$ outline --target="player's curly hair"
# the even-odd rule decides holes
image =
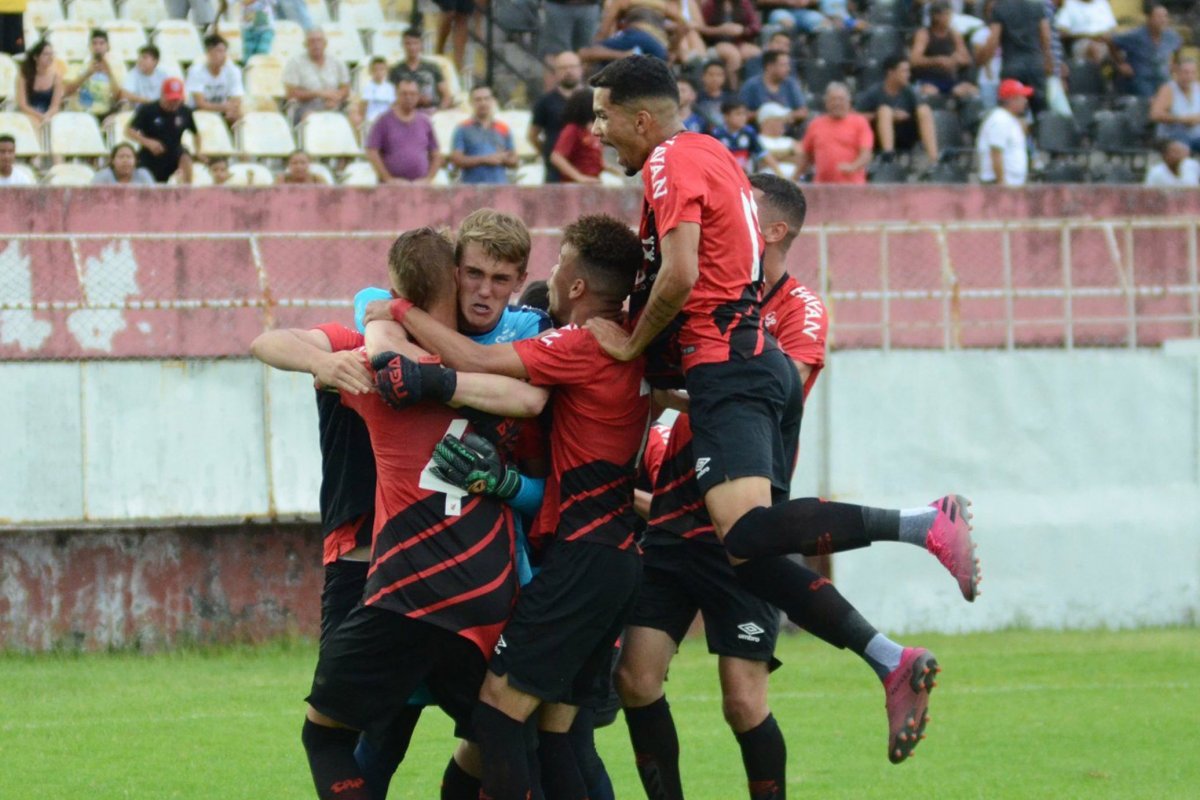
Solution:
[[[525,274],[531,249],[531,238],[527,227],[518,217],[489,208],[483,208],[470,213],[460,224],[455,244],[454,257],[456,263],[461,264],[467,245],[471,243],[477,243],[489,257],[499,261],[518,265],[519,276]]]
[[[617,105],[625,105],[635,100],[660,99],[669,99],[679,104],[679,96],[677,82],[666,62],[652,56],[632,55],[612,62],[591,78],[589,82],[592,87],[610,89],[610,103]]]
[[[642,251],[639,238],[627,224],[607,214],[584,215],[563,229],[563,243],[572,246],[578,255],[578,264],[588,285],[589,290],[609,300],[622,302],[632,289],[636,275],[642,264]]]
[[[789,229],[785,241],[788,245],[800,233],[805,220],[807,209],[806,199],[800,187],[793,182],[770,173],[760,172],[750,176],[749,180],[752,186],[762,192],[765,208],[760,208],[760,222],[766,213],[779,220],[786,222]]]
[[[407,231],[400,235],[390,248],[388,258],[389,272],[393,291],[412,302],[417,307],[427,311],[436,300],[447,294],[456,293],[454,248],[446,234],[427,226]]]

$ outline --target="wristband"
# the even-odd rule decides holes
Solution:
[[[391,301],[389,305],[389,309],[393,319],[398,323],[402,323],[405,316],[413,307],[413,303],[406,299],[402,298],[398,298]]]

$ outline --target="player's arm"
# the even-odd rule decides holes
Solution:
[[[534,417],[542,413],[549,396],[548,391],[520,380],[499,375],[469,372],[458,372],[456,391],[448,404],[455,408],[465,406],[501,416],[523,418]]]
[[[804,362],[799,360],[793,359],[793,362],[799,374],[799,378],[801,385],[807,384],[806,383],[813,370],[813,365]]]
[[[586,325],[606,352],[619,361],[630,361],[641,355],[649,344],[666,328],[682,309],[699,275],[699,259],[700,225],[693,222],[681,222],[662,238],[662,265],[650,293],[647,304],[636,324],[632,334],[628,334],[614,322],[597,317],[590,319]]]
[[[648,520],[650,512],[652,497],[652,493],[639,489],[634,489],[633,509],[644,520]]]
[[[360,354],[350,351],[333,352],[329,339],[322,331],[298,329],[271,330],[259,335],[251,344],[251,354],[263,363],[281,370],[310,373],[322,385],[353,394],[366,394],[374,390],[371,376]]]

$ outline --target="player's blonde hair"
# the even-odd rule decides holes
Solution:
[[[525,275],[531,250],[531,238],[527,227],[518,217],[489,208],[483,208],[469,214],[461,223],[457,234],[454,255],[455,262],[461,264],[467,244],[477,243],[487,256],[495,260],[518,265],[518,275]]]
[[[427,226],[405,232],[398,237],[389,250],[388,265],[392,288],[398,295],[409,300],[417,307],[426,310],[437,300],[447,294],[453,294],[457,291],[454,276],[454,248],[446,234]]]

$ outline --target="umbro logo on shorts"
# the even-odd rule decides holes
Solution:
[[[698,459],[697,460],[695,466],[696,478],[702,478],[709,470],[709,464],[711,460],[709,457],[703,457]]]
[[[753,642],[757,642],[761,641],[761,635],[766,631],[757,624],[753,622],[746,622],[737,626],[741,632],[738,636],[739,639]]]

